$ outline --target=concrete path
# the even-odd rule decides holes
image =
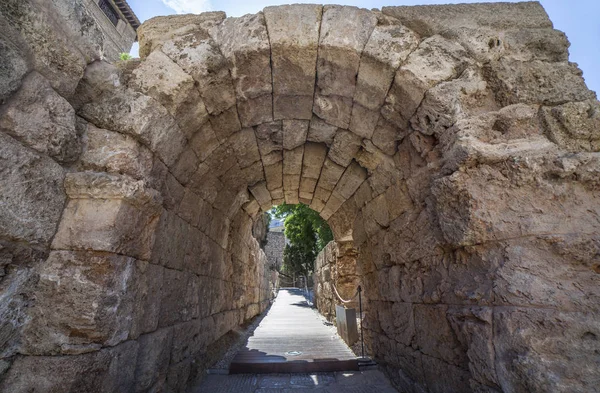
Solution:
[[[329,323],[314,309],[308,305],[300,289],[285,288],[280,290],[274,303],[243,349],[239,351],[231,363],[230,368],[230,373],[253,373],[326,372],[358,370],[358,362],[356,356],[334,331]]]
[[[347,372],[304,374],[266,374],[208,375],[200,386],[193,390],[192,393],[302,393],[306,392],[323,393],[399,393],[390,384],[384,374],[377,370],[370,370],[361,372]]]

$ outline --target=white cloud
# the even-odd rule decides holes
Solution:
[[[212,7],[211,8],[210,0],[161,0],[165,5],[172,9],[179,14],[191,13],[198,14],[203,12],[210,11]]]

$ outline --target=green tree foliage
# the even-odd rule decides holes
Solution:
[[[292,205],[284,204],[274,208],[271,213],[276,217],[280,219],[285,217],[284,226],[284,232],[290,243],[284,249],[283,271],[288,274],[300,274],[308,276],[312,273],[315,259],[317,255],[333,238],[331,230],[326,222],[320,217],[318,213],[303,204]]]

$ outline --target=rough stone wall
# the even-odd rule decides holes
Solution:
[[[353,298],[356,293],[360,280],[356,270],[357,258],[357,253],[352,244],[346,243],[338,244],[332,240],[318,255],[315,261],[315,302],[318,310],[323,315],[331,322],[335,322],[336,315],[335,306],[343,304],[349,308],[355,308],[358,315],[358,298]],[[353,300],[345,304],[340,301],[334,292],[333,285],[336,287],[341,297],[347,300]]]
[[[203,180],[191,185],[183,163],[176,167],[173,146],[187,141],[166,109],[150,97],[124,89],[127,72],[100,61],[104,43],[84,5],[78,1],[11,1],[0,4],[0,103],[0,315],[0,392],[40,391],[109,392],[183,391],[203,371],[224,334],[266,309],[272,294],[266,257],[252,233],[253,219],[240,207],[248,197],[226,192],[218,200]],[[82,105],[90,100],[100,98],[107,90],[128,103],[96,110]],[[212,142],[200,136],[184,157],[196,156],[195,149],[205,149]],[[206,118],[186,119],[188,127],[201,127]],[[173,137],[161,133],[177,130]],[[220,144],[213,138],[214,149]]]
[[[252,235],[253,222],[274,204],[305,202],[327,220],[338,243],[352,242],[358,254],[357,269],[369,307],[365,329],[376,359],[385,366],[397,386],[408,392],[591,392],[598,391],[600,210],[599,104],[568,57],[566,36],[555,30],[539,3],[493,4],[385,8],[380,12],[337,6],[303,5],[268,7],[259,14],[227,19],[222,12],[155,18],[139,28],[141,59],[116,67],[96,60],[101,50],[81,13],[65,17],[53,3],[32,0],[1,2],[2,76],[0,86],[1,271],[0,336],[2,351],[0,391],[50,390],[68,386],[74,391],[142,391],[184,391],[216,338],[265,307],[270,297],[266,259]]]

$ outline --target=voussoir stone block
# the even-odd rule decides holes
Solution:
[[[292,150],[302,145],[306,142],[308,131],[309,125],[309,121],[303,120],[283,120],[283,148],[288,150]]]
[[[139,53],[142,58],[146,57],[155,50],[162,47],[164,43],[175,38],[185,36],[196,31],[201,27],[205,29],[210,28],[221,23],[226,17],[225,12],[208,12],[197,15],[193,14],[162,16],[153,18],[145,22],[137,31],[140,45]]]
[[[272,120],[272,85],[270,47],[265,20],[262,13],[250,14],[237,18],[227,18],[217,27],[211,30],[213,36],[221,51],[229,63],[239,107],[247,107],[247,110],[240,111],[240,121],[244,127],[256,125]]]
[[[202,25],[195,25],[192,30],[167,41],[162,45],[161,50],[175,62],[187,73],[192,76],[197,85],[198,90],[209,114],[216,115],[234,106],[236,102],[236,95],[227,60],[220,51],[219,47],[207,30],[213,27],[219,19],[211,19],[208,28]]]
[[[74,108],[51,87],[50,83],[38,73],[33,72],[24,80],[21,88],[4,107],[0,119],[0,130],[12,136],[38,152],[52,157],[58,161],[66,163],[76,160],[81,152],[81,141],[76,129],[76,120]]]
[[[441,82],[456,78],[462,73],[470,61],[466,50],[457,43],[436,35],[421,42],[417,49],[410,54],[405,63],[398,69],[382,110],[382,114],[386,119],[402,129],[406,129],[409,121],[423,99],[427,90]]]
[[[90,123],[85,125],[86,129],[86,142],[83,153],[80,158],[80,164],[83,169],[98,171],[104,171],[117,174],[120,173],[125,174],[137,179],[144,179],[148,177],[152,168],[153,162],[153,157],[151,151],[131,137],[127,135],[111,131],[98,128]]]
[[[271,56],[273,71],[273,86],[274,104],[273,111],[275,119],[304,119],[309,120],[312,116],[313,97],[315,82],[315,71],[323,6],[315,5],[294,4],[276,7],[267,7],[263,10],[271,46]]]
[[[186,73],[166,55],[160,51],[154,51],[133,71],[129,81],[129,85],[139,91],[152,97],[162,104],[175,119],[180,128],[189,140],[196,133],[202,124],[208,120],[208,113],[198,91],[195,86],[195,82],[191,76]]]
[[[69,199],[51,247],[61,250],[89,250],[113,252],[147,260],[154,241],[154,232],[160,212],[161,198],[157,191],[145,187],[143,181],[137,181],[125,176],[111,175],[104,173],[82,172],[68,174],[65,180],[65,188]]]
[[[99,127],[128,134],[144,143],[151,150],[156,153],[167,166],[175,164],[179,155],[183,150],[187,141],[185,136],[167,110],[153,98],[131,90],[121,90],[112,94],[105,94],[97,101],[84,105],[79,113],[82,117]]]

